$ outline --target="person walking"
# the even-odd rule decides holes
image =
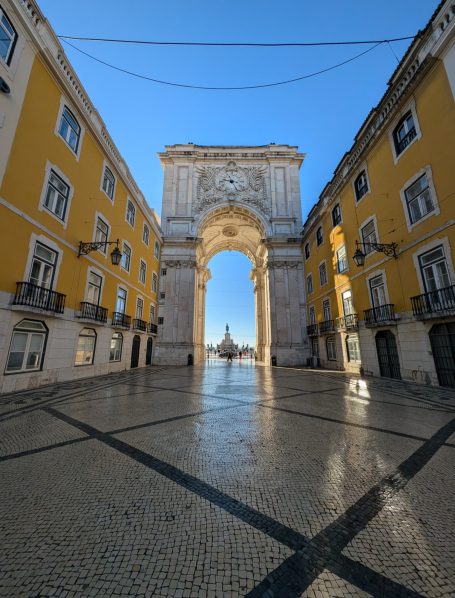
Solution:
[[[232,353],[230,352],[228,352],[227,358],[227,362],[232,362]]]

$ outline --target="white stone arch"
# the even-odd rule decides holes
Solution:
[[[278,365],[293,365],[305,363],[308,351],[305,329],[306,324],[303,270],[300,243],[302,225],[299,182],[299,169],[304,157],[295,147],[284,145],[242,147],[222,146],[197,146],[190,144],[169,146],[159,155],[165,172],[162,211],[162,226],[164,234],[162,265],[167,271],[161,282],[165,287],[165,298],[158,307],[162,323],[158,333],[158,363],[185,364],[190,353],[196,363],[204,358],[204,336],[206,284],[210,277],[208,265],[214,255],[228,249],[243,252],[252,263],[251,277],[255,292],[256,346],[259,360],[270,363],[272,355],[276,357]]]

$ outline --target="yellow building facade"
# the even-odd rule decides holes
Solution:
[[[0,48],[0,112],[4,134],[0,140],[0,249],[4,258],[0,265],[0,390],[6,392],[58,381],[102,374],[151,363],[154,349],[159,279],[159,261],[162,239],[157,215],[149,207],[65,55],[54,33],[34,2],[2,1],[0,7],[6,42]]]
[[[452,2],[442,2],[425,29],[415,39],[390,80],[387,91],[378,106],[372,110],[357,135],[353,146],[344,156],[308,217],[303,230],[303,245],[307,298],[308,333],[310,337],[314,364],[330,368],[451,387],[455,385],[455,174],[453,158],[455,154],[455,10]]]

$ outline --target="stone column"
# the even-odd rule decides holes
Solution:
[[[197,267],[197,293],[195,303],[195,331],[194,335],[195,351],[195,362],[205,361],[205,316],[206,294],[206,287],[207,281],[211,279],[210,270],[206,267]]]
[[[262,268],[254,268],[251,272],[250,277],[254,284],[255,305],[256,327],[256,353],[258,361],[264,361],[264,356],[267,334],[267,315],[265,303],[265,288],[264,273]]]

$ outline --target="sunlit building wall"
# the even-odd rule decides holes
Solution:
[[[33,1],[1,0],[0,90],[0,255],[0,391],[12,391],[75,378],[93,376],[151,363],[153,357],[157,310],[161,237],[158,219],[148,205],[64,53],[53,31]],[[101,242],[100,248],[78,256],[81,242]],[[111,258],[117,239],[122,258],[119,265],[112,265]]]
[[[345,154],[304,224],[303,237],[304,264],[307,288],[308,332],[312,343],[313,363],[320,366],[436,385],[455,386],[455,176],[453,157],[455,153],[455,4],[447,0],[441,3],[426,28],[416,37],[391,78],[386,92],[377,107],[371,111],[358,133],[351,149]],[[357,266],[353,258],[357,248],[363,255],[356,255],[364,265]]]

